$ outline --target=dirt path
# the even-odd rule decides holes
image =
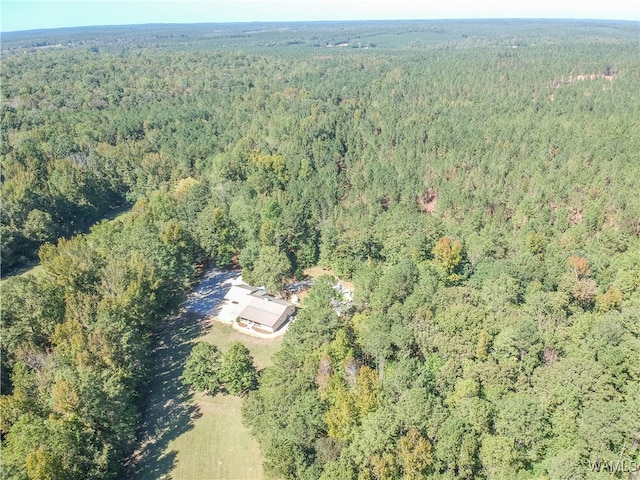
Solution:
[[[140,445],[132,457],[129,468],[131,479],[156,479],[171,478],[170,473],[174,467],[176,452],[167,451],[170,443],[184,433],[194,428],[194,423],[201,415],[198,407],[193,401],[192,395],[181,380],[183,366],[192,346],[192,342],[203,334],[206,323],[204,318],[187,311],[183,311],[173,318],[166,320],[158,334],[153,354],[152,379],[147,393],[146,406],[139,431]]]

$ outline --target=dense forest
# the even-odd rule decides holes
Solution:
[[[133,448],[148,376],[153,333],[160,321],[178,307],[203,265],[242,266],[244,279],[275,291],[316,263],[355,285],[354,306],[337,314],[330,281],[317,282],[270,368],[260,372],[257,388],[244,399],[243,414],[261,446],[268,476],[287,479],[540,478],[559,479],[632,478],[640,462],[640,71],[637,22],[428,21],[119,27],[3,34],[1,71],[2,267],[1,368],[2,479],[120,479]],[[39,257],[40,272],[10,275]],[[125,205],[131,210],[111,221],[101,220]]]

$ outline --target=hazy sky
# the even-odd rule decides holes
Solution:
[[[401,19],[485,18],[574,18],[640,20],[640,0],[399,0],[186,0],[107,0],[43,0],[39,1],[23,0],[0,0],[1,31],[93,25],[115,25],[153,23],[232,22],[262,21]]]

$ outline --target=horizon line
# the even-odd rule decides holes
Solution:
[[[161,27],[211,25],[252,25],[263,24],[267,25],[286,24],[306,24],[323,23],[327,24],[368,23],[401,22],[435,22],[478,21],[544,21],[557,22],[561,21],[574,22],[637,23],[640,27],[640,19],[625,19],[578,17],[453,17],[449,18],[399,18],[377,19],[349,19],[287,20],[261,20],[197,22],[162,22],[93,24],[38,28],[32,28],[4,31],[0,29],[0,34],[31,33],[41,33],[66,30],[72,30],[106,28],[141,27]]]

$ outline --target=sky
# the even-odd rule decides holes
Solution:
[[[282,21],[414,19],[493,18],[555,18],[640,20],[640,0],[386,0],[164,0],[0,0],[0,30],[4,32],[22,30],[65,27],[103,25],[121,25],[155,23],[184,23]]]

